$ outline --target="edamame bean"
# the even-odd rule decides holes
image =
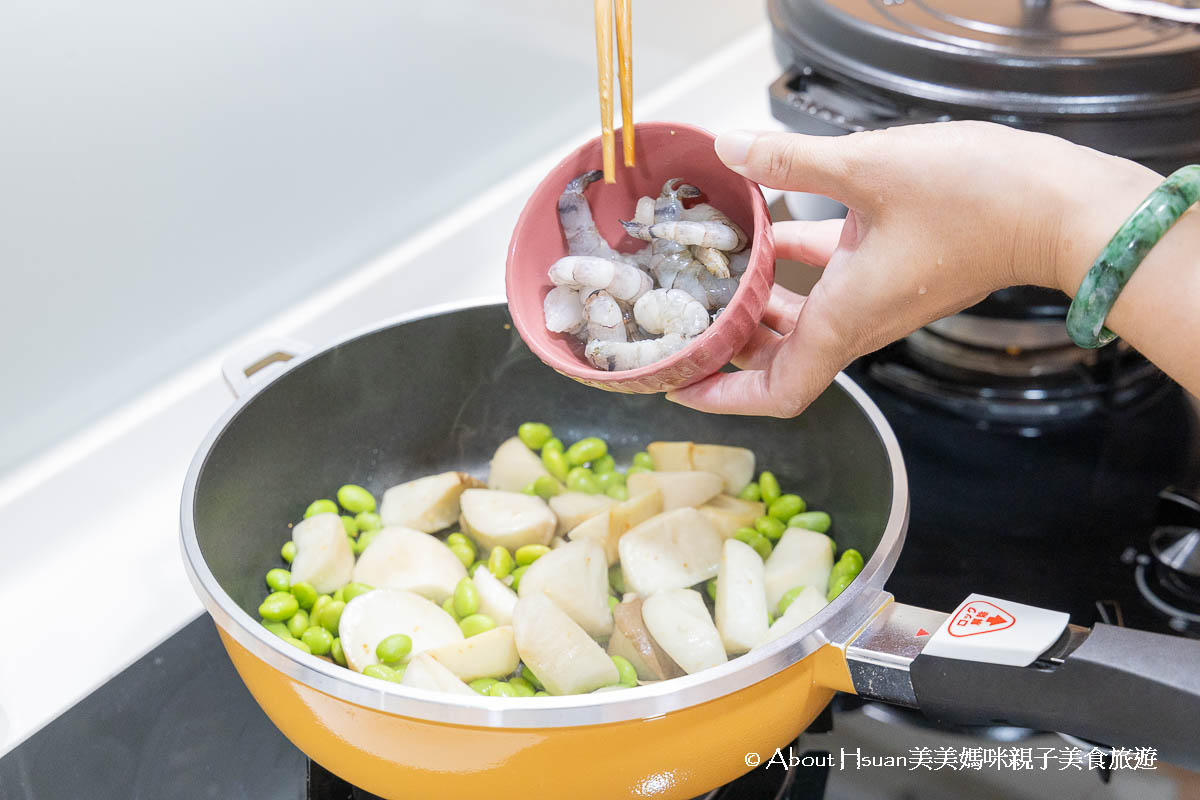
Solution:
[[[533,563],[542,556],[550,552],[550,548],[544,545],[534,544],[529,544],[518,548],[514,554],[515,563],[519,566],[526,566]]]
[[[344,602],[344,586],[343,586],[336,589],[332,595],[334,601]]]
[[[550,696],[548,692],[544,691],[536,691],[534,697],[540,696]]]
[[[305,653],[311,653],[309,646],[299,639],[296,638],[289,635],[289,636],[283,638],[284,641]]]
[[[608,471],[610,472],[598,473],[593,472],[593,476],[602,491],[607,491],[610,487],[617,486],[624,486],[626,481],[625,477],[622,473],[615,471]]]
[[[717,593],[717,578],[714,577],[708,580],[705,585],[706,591],[710,599],[714,602],[716,601]]]
[[[442,609],[454,619],[457,624],[460,618],[456,613],[454,607],[454,598],[452,596],[445,599],[442,604]]]
[[[623,502],[629,499],[628,488],[623,484],[618,483],[610,486],[604,490],[606,495],[618,501]]]
[[[636,670],[631,663],[625,658],[619,655],[612,655],[610,657],[619,674],[619,685],[632,687],[637,685],[637,674]]]
[[[488,690],[488,695],[494,697],[515,697],[517,694],[513,687],[507,683],[498,681],[490,686]]]
[[[458,582],[452,596],[454,612],[457,617],[463,618],[478,612],[480,600],[478,590],[470,577],[464,577]]]
[[[346,515],[342,515],[341,519],[346,532],[352,539],[357,537],[359,533],[359,529],[356,521],[353,516]]]
[[[514,562],[512,557],[508,550],[502,546],[496,546],[492,550],[488,558],[487,567],[494,577],[502,579],[510,574],[514,567]]]
[[[522,662],[519,667],[519,674],[533,686],[538,691],[544,690],[544,686],[529,667]]]
[[[625,474],[627,478],[637,474],[655,471],[651,468],[640,466],[635,464],[628,469]]]
[[[317,596],[313,604],[309,610],[310,618],[315,624],[321,611],[328,603],[332,602],[332,598],[330,595],[322,594]]]
[[[347,664],[344,651],[340,641],[340,637],[333,638],[330,650],[330,654],[335,663],[345,667]]]
[[[543,445],[542,450],[543,456],[547,450],[562,453],[563,453],[565,448],[563,442],[557,438],[551,438]]]
[[[508,685],[513,689],[515,697],[530,697],[534,695],[536,690],[530,682],[519,676],[514,676],[507,681]]]
[[[804,590],[804,586],[796,586],[786,591],[781,597],[778,603],[777,608],[778,615],[782,616],[791,604]]]
[[[810,530],[821,533],[826,533],[829,529],[831,525],[831,520],[830,515],[822,511],[807,511],[792,516],[788,521],[788,527],[795,527]]]
[[[512,578],[512,582],[510,588],[515,592],[519,591],[520,580],[529,567],[527,566],[521,566],[514,569],[510,576]]]
[[[446,540],[450,550],[458,558],[465,568],[470,566],[474,563],[476,556],[476,550],[474,545],[462,533],[452,533]]]
[[[855,549],[851,548],[844,550],[839,559],[840,562],[850,562],[853,566],[853,570],[854,574],[858,574],[862,570],[864,563],[864,559],[860,552]]]
[[[572,466],[578,466],[595,461],[607,455],[608,450],[606,441],[598,437],[587,437],[572,444],[565,452],[566,461]]]
[[[476,547],[472,540],[461,532],[453,532],[448,535],[446,541],[446,545],[460,545],[464,546],[474,553],[476,551]]]
[[[394,669],[384,664],[372,664],[365,667],[362,672],[363,675],[396,683],[399,683],[401,679],[401,674]]]
[[[355,598],[369,592],[374,590],[375,587],[359,582],[352,582],[343,587],[343,598],[344,602],[348,603]]]
[[[376,529],[363,532],[354,543],[353,549],[356,555],[360,555],[364,552],[378,534],[380,530]]]
[[[310,625],[309,615],[303,609],[299,609],[286,623],[290,634],[294,637],[299,638]]]
[[[480,678],[472,681],[467,684],[473,690],[482,695],[488,695],[490,687],[499,682],[494,678]]]
[[[842,575],[831,581],[827,593],[827,602],[831,602],[844,591],[844,590],[853,580],[855,576],[849,575]]]
[[[337,505],[334,501],[327,499],[320,499],[313,502],[309,505],[304,513],[304,518],[308,518],[317,514],[326,513],[338,513],[338,509]]]
[[[779,539],[786,529],[786,525],[776,517],[772,516],[761,516],[755,519],[754,525],[756,530],[761,533],[770,540],[775,541]]]
[[[285,638],[291,635],[289,630],[284,622],[270,621],[263,619],[262,623],[265,628],[278,637]]]
[[[337,492],[337,499],[342,507],[354,514],[362,512],[376,512],[376,501],[371,493],[359,485],[347,484],[339,488]]]
[[[533,482],[534,493],[541,498],[546,500],[560,493],[561,489],[561,484],[551,476],[547,475],[539,475]]]
[[[751,482],[739,492],[739,498],[747,501],[758,502],[761,498],[760,488],[758,482]]]
[[[533,482],[530,482],[523,487],[520,491],[523,494],[530,496],[536,496],[536,493]]]
[[[567,476],[566,483],[568,490],[592,494],[596,494],[602,491],[591,470],[585,467],[578,466],[571,469]]]
[[[623,595],[625,592],[625,586],[622,569],[620,564],[615,564],[608,569],[608,576],[609,584],[618,595]]]
[[[471,637],[495,628],[495,623],[491,617],[483,614],[476,613],[462,619],[459,623],[460,628],[467,639]]]
[[[592,471],[597,475],[615,473],[615,461],[611,454],[607,454],[602,457],[593,461],[591,465]]]
[[[764,471],[760,474],[759,481],[761,500],[769,506],[781,496],[781,490],[777,478],[769,471]]]
[[[560,482],[564,482],[566,480],[570,467],[564,455],[561,451],[551,449],[547,446],[542,448],[541,457],[544,466],[549,473]]]
[[[342,613],[345,608],[345,602],[335,598],[322,609],[319,618],[316,623],[333,633],[337,633]]]
[[[782,495],[770,504],[768,510],[768,515],[784,522],[794,516],[806,510],[806,502],[798,495],[789,493]]]
[[[372,511],[363,511],[355,515],[354,519],[360,532],[376,531],[383,528],[382,520],[379,514]]]
[[[734,537],[752,547],[765,560],[770,554],[772,548],[769,539],[756,529],[748,528],[740,528],[735,532]]]
[[[844,575],[852,578],[857,576],[861,571],[863,563],[861,554],[857,551],[852,549],[844,552],[837,562],[833,566],[830,577],[831,584],[835,579]]]
[[[266,573],[265,581],[268,587],[273,591],[286,591],[290,589],[291,576],[290,571],[282,568],[273,568]]]
[[[288,563],[292,563],[297,551],[297,547],[294,541],[287,541],[282,547],[280,553],[283,560]]]
[[[607,600],[610,612],[612,611],[619,602],[618,598],[612,595],[608,595]]]
[[[306,610],[311,609],[316,601],[318,594],[315,589],[310,583],[301,581],[292,586],[290,591],[296,598],[300,608]]]
[[[299,604],[297,600],[290,592],[276,591],[268,595],[261,603],[258,610],[261,617],[274,622],[283,622],[291,618],[299,609]]]
[[[325,655],[330,652],[334,639],[332,635],[324,628],[318,626],[314,626],[306,629],[301,635],[300,639],[309,647],[310,651],[313,655]]]
[[[549,425],[537,422],[524,422],[518,428],[518,437],[530,450],[540,450],[553,436],[552,430]]]
[[[645,470],[652,471],[656,469],[655,465],[652,458],[648,452],[644,451],[640,451],[632,457],[632,466],[641,468]]]
[[[376,656],[383,663],[391,665],[401,662],[412,650],[412,640],[407,634],[399,633],[386,637],[376,645]]]

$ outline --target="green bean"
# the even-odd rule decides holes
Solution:
[[[495,628],[495,623],[491,617],[483,614],[476,613],[464,618],[459,622],[459,626],[465,637],[469,638]]]
[[[607,600],[610,612],[612,611],[619,602],[618,598],[612,595],[608,595]]]
[[[346,532],[352,539],[357,537],[359,533],[359,529],[355,517],[347,515],[342,515],[341,520]]]
[[[772,516],[761,516],[755,519],[754,525],[756,530],[761,533],[770,540],[775,541],[779,539],[786,529],[786,525],[776,517]]]
[[[570,468],[564,454],[559,450],[555,450],[551,449],[547,446],[542,448],[541,457],[544,466],[549,473],[560,482],[565,482]]]
[[[844,591],[844,590],[853,580],[855,576],[846,574],[841,576],[830,582],[826,598],[827,602],[831,602]]]
[[[334,639],[332,635],[324,628],[317,626],[307,628],[301,635],[300,639],[309,647],[310,651],[313,655],[325,655],[330,652]]]
[[[628,469],[625,474],[627,478],[637,474],[652,472],[655,471],[651,468],[635,464]]]
[[[346,667],[347,663],[343,647],[340,641],[340,637],[333,638],[330,650],[330,654],[335,663]]]
[[[460,618],[465,618],[477,612],[479,608],[480,599],[478,590],[470,577],[463,577],[457,584],[453,593],[452,598],[455,615]]]
[[[265,581],[268,587],[273,591],[289,591],[291,579],[291,574],[289,570],[281,568],[273,568],[266,573]]]
[[[379,514],[372,511],[363,511],[356,514],[354,518],[360,532],[376,531],[382,529],[383,525],[382,520]]]
[[[520,582],[522,577],[529,568],[529,565],[517,567],[510,574],[512,581],[510,588],[515,592],[519,591]]]
[[[601,493],[602,489],[589,468],[578,466],[571,469],[568,473],[566,480],[567,488],[572,491],[582,492],[590,494]]]
[[[302,581],[295,584],[291,587],[290,591],[296,598],[300,608],[307,610],[312,608],[317,599],[318,595],[315,589],[310,583]]]
[[[412,640],[407,634],[397,633],[384,638],[376,645],[376,655],[380,662],[390,665],[401,662],[412,650]]]
[[[298,609],[293,616],[288,619],[286,624],[290,634],[294,637],[299,638],[304,631],[307,630],[310,624],[309,615],[302,609]]]
[[[514,691],[515,696],[522,697],[529,697],[533,696],[536,690],[530,682],[523,678],[518,676],[514,676],[507,681],[508,684]]]
[[[327,513],[331,513],[338,514],[338,509],[337,505],[334,501],[327,499],[319,499],[311,503],[304,512],[304,518],[308,518],[318,514]]]
[[[781,521],[785,522],[797,514],[804,512],[807,506],[804,500],[798,495],[789,493],[782,495],[770,504],[768,510],[769,515]]]
[[[548,451],[555,452],[562,454],[565,448],[563,442],[557,438],[551,438],[541,447],[543,456]]]
[[[354,550],[355,554],[360,555],[364,552],[376,537],[380,531],[378,530],[369,530],[360,534],[354,545]]]
[[[629,499],[629,495],[627,487],[623,484],[618,483],[610,486],[604,490],[606,495],[618,501],[623,502]]]
[[[779,483],[775,476],[770,471],[764,471],[760,474],[759,481],[761,500],[769,506],[782,495]]]
[[[514,554],[515,563],[519,566],[526,566],[532,564],[541,557],[550,552],[550,548],[544,545],[536,544],[530,544],[519,547]]]
[[[740,491],[738,497],[743,500],[754,502],[761,500],[760,485],[756,482],[751,482]]]
[[[633,665],[625,658],[619,655],[612,655],[610,657],[618,672],[619,678],[618,685],[627,686],[637,686],[637,672]]]
[[[289,630],[284,622],[274,621],[263,619],[262,624],[265,628],[278,637],[285,638],[291,635]]]
[[[530,496],[536,496],[536,491],[534,487],[534,483],[530,482],[523,487],[520,491],[523,494]]]
[[[553,432],[549,425],[537,422],[524,422],[518,428],[518,437],[530,450],[539,450],[549,441],[553,438]]]
[[[574,443],[566,450],[564,455],[571,466],[578,466],[595,461],[607,455],[608,450],[606,441],[598,437],[587,437]]]
[[[715,577],[708,580],[705,584],[706,592],[711,600],[715,603],[717,596],[717,578]]]
[[[375,587],[359,582],[352,582],[343,587],[343,598],[344,602],[348,603],[355,598],[369,592],[374,590]]]
[[[514,567],[514,562],[512,557],[508,550],[502,546],[495,546],[488,556],[487,567],[494,577],[502,579],[510,574]]]
[[[545,500],[558,494],[561,492],[561,484],[551,476],[547,475],[540,475],[534,480],[532,485],[535,494]]]
[[[616,468],[612,454],[607,454],[593,461],[591,468],[596,475],[609,474],[614,473]]]
[[[258,609],[260,617],[275,622],[283,622],[291,618],[299,609],[299,604],[296,598],[289,592],[276,591],[270,594],[263,600]]]
[[[288,563],[292,562],[297,552],[297,547],[294,541],[287,541],[282,547],[280,553],[283,560]]]
[[[786,591],[781,597],[777,605],[778,615],[782,616],[791,604],[804,590],[804,586],[796,586]]]
[[[635,453],[632,459],[632,466],[641,468],[647,470],[652,471],[656,469],[653,459],[647,451],[640,451]]]
[[[299,639],[296,638],[289,635],[289,636],[283,638],[284,641],[305,653],[311,653],[309,646]]]
[[[457,624],[460,618],[455,611],[454,604],[454,598],[452,596],[445,599],[442,604],[442,609],[454,619]]]
[[[401,679],[401,674],[394,669],[384,664],[370,664],[365,667],[362,672],[363,675],[396,683],[399,683]]]
[[[792,516],[788,521],[788,527],[793,527],[806,529],[821,533],[826,533],[829,529],[831,525],[831,520],[830,515],[822,511],[807,511]]]
[[[345,602],[335,598],[322,609],[319,617],[316,621],[317,623],[332,633],[337,633],[342,613],[345,608]]]
[[[488,695],[494,697],[514,697],[518,695],[512,686],[505,682],[498,681],[490,686],[488,690]]]
[[[544,686],[529,667],[522,662],[518,669],[520,676],[530,683],[536,690],[540,691],[544,690]]]
[[[608,576],[609,584],[617,594],[622,595],[625,593],[625,585],[622,568],[619,563],[608,568]]]
[[[488,695],[490,687],[499,682],[496,678],[480,678],[469,682],[467,685],[476,692],[482,695]]]
[[[363,487],[352,484],[347,484],[339,488],[337,492],[337,498],[342,507],[354,514],[362,512],[375,512],[377,507],[376,501],[372,494]]]
[[[309,610],[310,618],[315,624],[321,611],[328,603],[332,602],[332,597],[326,594],[322,594],[317,596]]]

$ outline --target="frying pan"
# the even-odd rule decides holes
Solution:
[[[908,514],[908,484],[898,443],[876,406],[843,374],[803,415],[791,420],[703,415],[671,404],[657,396],[612,395],[577,384],[538,362],[515,334],[503,304],[465,306],[393,321],[287,363],[281,375],[252,391],[242,369],[227,373],[242,396],[202,443],[189,471],[182,500],[181,529],[186,568],[240,676],[268,716],[299,749],[332,772],[383,798],[689,798],[729,781],[797,736],[839,689],[919,708],[937,720],[1015,724],[1067,732],[1117,745],[1157,747],[1160,757],[1195,764],[1198,746],[1192,727],[1200,715],[1200,643],[1101,625],[1089,630],[1003,599],[976,599],[948,615],[898,604],[882,589],[903,544]],[[599,434],[624,458],[654,439],[683,439],[748,446],[783,482],[832,515],[838,548],[855,547],[869,557],[861,574],[839,597],[791,634],[713,669],[637,689],[594,695],[528,698],[463,697],[427,692],[369,678],[294,649],[262,627],[254,613],[265,592],[262,579],[307,501],[351,480],[377,493],[396,483],[439,471],[462,468],[482,477],[494,448],[528,419],[545,420],[566,441]],[[969,619],[982,607],[991,633],[956,638],[943,629],[954,620]],[[1009,665],[1018,631],[1039,651],[1028,665]],[[968,641],[1003,645],[955,651],[954,644]],[[290,356],[267,352],[260,363]]]

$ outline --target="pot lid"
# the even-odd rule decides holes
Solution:
[[[1153,113],[1200,106],[1200,30],[1191,26],[1117,12],[1079,0],[769,0],[769,12],[778,35],[800,63],[891,92],[954,106],[972,106],[999,112],[1065,114]]]

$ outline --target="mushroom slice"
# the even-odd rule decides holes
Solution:
[[[391,487],[384,493],[379,512],[384,525],[401,526],[432,534],[455,523],[460,513],[459,500],[463,490],[483,485],[467,473],[453,471],[424,477]]]
[[[728,655],[735,655],[747,652],[767,635],[768,613],[763,560],[752,547],[736,539],[728,539],[724,542],[718,577],[715,605],[715,622]]]
[[[691,453],[691,468],[718,474],[724,479],[724,490],[727,494],[735,495],[742,491],[753,479],[755,473],[756,461],[754,453],[746,448],[712,444],[696,444]]]
[[[727,662],[727,658],[720,636],[699,593],[690,589],[669,589],[650,595],[643,603],[642,614],[645,625],[656,643],[688,674]]]
[[[413,658],[405,669],[401,684],[414,688],[476,696],[478,694],[446,667],[426,653],[422,653]]]
[[[550,498],[549,504],[558,521],[555,535],[562,536],[585,521],[606,511],[617,503],[614,499],[602,494],[590,494],[579,492],[565,492]]]
[[[385,527],[377,533],[370,545],[362,553],[353,569],[353,580],[378,588],[404,589],[417,593],[439,604],[452,594],[458,582],[467,575],[462,563],[444,543],[430,534],[404,527]]]
[[[755,519],[766,514],[765,504],[753,501],[747,501],[725,494],[720,494],[698,509],[713,523],[723,538],[730,538],[742,527],[753,527]]]
[[[379,642],[390,635],[404,633],[412,639],[412,649],[408,659],[428,649],[463,640],[464,635],[452,616],[429,600],[415,593],[401,589],[378,589],[358,596],[347,603],[340,618],[339,635],[348,666],[359,673],[367,666],[378,662],[375,650]]]
[[[607,648],[609,656],[621,656],[629,660],[636,670],[640,680],[660,680],[685,675],[683,671],[654,640],[646,627],[642,616],[643,598],[633,595],[613,607],[614,629]]]
[[[765,582],[769,609],[776,608],[782,595],[795,586],[812,587],[824,596],[828,587],[828,578],[833,566],[834,543],[831,538],[823,534],[800,528],[789,528],[783,534],[766,561],[765,568]]]
[[[516,646],[521,659],[537,676],[549,694],[557,695],[584,693],[620,682],[619,674],[610,657],[586,632],[544,594],[538,593],[520,599],[515,610],[513,623]]]
[[[598,515],[590,518],[568,532],[567,537],[572,540],[583,539],[593,539],[604,546],[609,565],[617,564],[619,557],[619,542],[621,537],[638,524],[662,512],[662,496],[660,491],[654,490],[619,503]]]
[[[661,471],[685,471],[693,469],[692,454],[694,445],[691,441],[679,442],[656,441],[648,444],[646,448],[654,464],[655,469]]]
[[[724,485],[724,479],[720,476],[712,473],[697,471],[675,471],[671,472],[652,472],[638,473],[629,477],[627,481],[627,487],[631,498],[658,489],[662,491],[664,511],[687,507],[695,508],[705,504],[720,493]]]
[[[297,549],[291,567],[292,583],[308,582],[320,593],[331,593],[350,581],[355,565],[354,555],[343,524],[337,513],[321,513],[305,519],[293,528],[292,537]]]
[[[556,524],[555,515],[541,498],[516,492],[470,489],[463,492],[461,499],[461,522],[463,530],[487,550],[501,545],[511,551],[528,544],[548,544],[554,535]]]
[[[492,489],[504,491],[518,492],[539,477],[550,475],[538,455],[533,452],[518,438],[514,436],[503,442],[497,449],[490,463],[487,486]]]
[[[512,615],[518,599],[517,594],[508,586],[491,574],[484,564],[475,568],[472,578],[479,595],[479,612],[489,617],[499,626],[511,625]]]
[[[426,653],[448,669],[463,682],[486,677],[500,678],[516,671],[520,660],[516,649],[513,628],[507,625],[489,630],[466,639],[430,649]]]
[[[703,514],[692,508],[682,508],[657,515],[634,527],[620,539],[618,546],[625,583],[628,590],[644,596],[660,590],[690,587],[716,575],[721,556],[722,538]]]
[[[518,596],[525,598],[540,593],[545,595],[594,638],[605,638],[611,634],[613,621],[608,602],[607,560],[602,545],[590,540],[581,540],[568,543],[538,558],[521,577]]]
[[[760,643],[764,644],[780,637],[798,627],[822,609],[827,603],[824,592],[812,587],[805,587],[786,609],[783,615],[770,626]]]

